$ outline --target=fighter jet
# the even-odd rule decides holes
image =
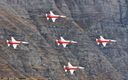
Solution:
[[[114,42],[116,42],[116,40],[106,39],[103,38],[103,36],[100,36],[100,39],[96,39],[97,44],[100,45],[98,44],[102,43],[104,47],[105,47],[107,43]]]
[[[8,40],[6,41],[9,47],[12,43],[14,49],[16,49],[17,45],[22,44],[28,44],[28,42],[21,41],[17,41],[12,37],[11,36],[11,40]]]
[[[60,44],[62,44],[64,48],[65,48],[67,44],[76,43],[78,42],[74,41],[66,40],[62,37],[60,37],[60,40],[56,40],[56,41],[59,47]]]
[[[56,19],[63,17],[63,18],[67,16],[57,15],[56,15],[51,11],[50,10],[50,14],[46,14],[47,19],[48,21],[50,17],[54,23]]]
[[[78,69],[84,69],[84,67],[74,66],[71,65],[69,61],[68,63],[68,66],[66,66],[64,65],[65,72],[67,72],[67,70],[69,70],[71,74],[72,75],[73,75],[74,71]]]

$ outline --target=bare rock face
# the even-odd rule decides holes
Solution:
[[[0,69],[0,77],[16,77],[18,78],[23,77],[32,79],[36,79],[40,78],[42,80],[127,80],[128,78],[128,37],[128,22],[127,24],[128,5],[127,7],[128,1],[126,0],[0,0]],[[28,41],[30,43],[24,45],[22,44],[17,47],[17,49],[13,49],[13,47],[8,47],[5,40],[10,40],[11,36],[18,40]],[[75,71],[74,75],[71,75],[70,72],[66,73],[64,71],[63,66],[68,64],[66,63],[71,61],[71,64],[84,67],[86,68],[83,70],[79,70]],[[106,38],[114,39],[118,41],[115,43],[111,43],[104,47],[101,45],[98,46],[95,39],[102,35]],[[62,36],[68,40],[73,40],[79,42],[76,44],[71,44],[64,48],[60,45],[59,47],[55,41]],[[51,20],[47,21],[45,15],[49,13],[49,11],[55,12],[53,13],[68,16],[64,18],[57,19],[54,24]]]

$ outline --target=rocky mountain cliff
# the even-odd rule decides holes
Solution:
[[[0,77],[11,77],[9,78],[15,77],[19,78],[23,77],[32,79],[51,80],[128,80],[128,15],[127,17],[128,11],[128,0],[0,0],[0,69]],[[64,71],[63,66],[68,64],[66,63],[71,62],[72,65],[81,66],[85,68],[84,70],[77,70],[74,75],[71,75],[70,72],[66,73]],[[27,41],[30,43],[25,45],[20,45],[14,50],[12,46],[8,47],[6,41],[6,40],[10,40],[11,37],[14,37],[16,40]],[[96,39],[101,35],[109,39],[114,39],[118,42],[108,44],[104,48],[101,44],[97,46]],[[62,35],[66,40],[73,40],[79,42],[76,44],[71,44],[64,48],[63,49],[62,45],[58,46],[55,39],[59,39]],[[53,11],[56,14],[68,16],[66,18],[62,18],[58,19],[53,23],[51,20],[47,21],[45,14],[49,14],[49,11]]]

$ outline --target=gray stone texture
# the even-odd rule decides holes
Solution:
[[[39,78],[43,80],[128,80],[128,21],[128,0],[0,0],[0,77],[7,77],[11,78],[18,77],[18,78],[22,77],[34,79],[38,79]],[[73,65],[85,67],[85,70],[77,70],[74,75],[71,75],[70,72],[66,73],[64,72],[63,65],[67,65],[67,62],[71,62]],[[5,40],[9,40],[12,36],[17,40],[29,41],[29,44],[25,45],[22,44],[17,47],[17,49],[13,49],[13,47],[8,47]],[[109,39],[114,39],[118,42],[107,44],[106,48],[101,45],[98,46],[95,40],[97,38],[101,35]],[[55,41],[61,37],[59,36],[63,36],[66,40],[73,40],[79,42],[76,44],[71,44],[64,48],[60,45],[59,47]],[[46,19],[45,14],[48,14],[50,10],[57,14],[64,15],[68,18],[63,18],[57,19],[55,23],[51,22],[51,18],[48,22]]]

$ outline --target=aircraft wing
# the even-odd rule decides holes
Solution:
[[[65,41],[66,40],[62,37],[60,37],[61,41]]]
[[[68,61],[68,67],[72,67],[72,66]]]
[[[51,18],[53,22],[56,22],[54,21],[58,18]]]
[[[107,43],[102,43],[104,47],[105,47]]]
[[[13,47],[15,50],[18,44],[13,44]]]
[[[70,73],[73,74],[75,70],[70,70]]]
[[[17,41],[13,38],[15,37],[11,37],[12,42],[13,41]]]
[[[62,44],[64,48],[65,48],[67,44],[64,43]]]
[[[50,15],[54,15],[55,14],[51,11],[50,10]]]
[[[100,36],[100,39],[103,40],[104,40],[103,36]]]

